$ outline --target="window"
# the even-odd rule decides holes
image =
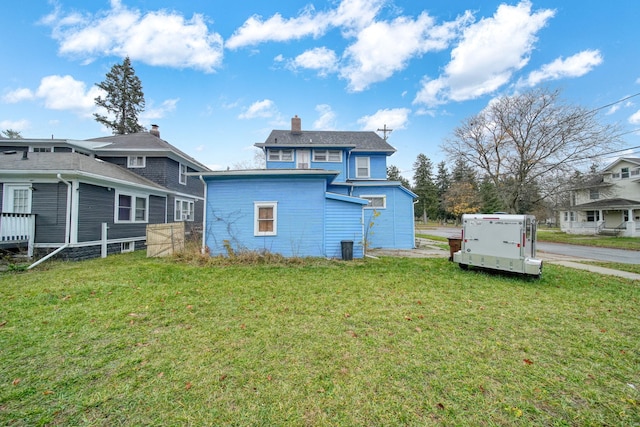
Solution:
[[[175,212],[174,221],[194,221],[194,202],[188,200],[176,199],[175,204]]]
[[[146,158],[143,156],[128,156],[127,164],[128,168],[144,168],[146,165]]]
[[[369,157],[356,157],[356,178],[368,178],[370,175],[370,161]]]
[[[382,195],[363,195],[359,197],[362,198],[369,201],[369,202],[365,207],[365,209],[385,209],[386,207],[386,196]]]
[[[268,152],[268,160],[271,161],[293,161],[293,151],[291,150],[277,150],[269,149]]]
[[[628,167],[624,168],[621,168],[621,178],[624,179],[628,179],[630,175],[630,172]]]
[[[148,198],[126,194],[117,194],[116,215],[116,222],[147,222],[148,219],[147,214]]]
[[[590,189],[590,198],[591,200],[595,200],[599,199],[599,190],[597,189]]]
[[[587,219],[588,222],[594,222],[599,221],[599,211],[586,211]]]
[[[254,225],[254,236],[272,236],[277,234],[277,202],[254,202],[254,216],[255,220]]]
[[[188,169],[186,165],[182,164],[180,164],[179,167],[179,180],[180,184],[186,185],[187,183],[187,175]]]
[[[313,161],[318,162],[342,162],[342,150],[313,150]]]
[[[52,152],[52,148],[50,147],[33,147],[33,151],[34,153],[43,152]]]
[[[32,189],[30,185],[26,184],[5,184],[3,194],[3,212],[8,213],[31,213],[31,197]]]
[[[121,245],[121,253],[133,252],[135,249],[135,242],[131,241],[132,242],[122,242]]]
[[[630,175],[632,176],[636,176],[640,175],[640,168],[636,168],[636,169],[631,170]]]

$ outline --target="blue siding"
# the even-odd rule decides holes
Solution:
[[[386,209],[365,209],[364,216],[365,231],[368,241],[368,247],[373,248],[408,249],[415,247],[413,204],[413,198],[399,187],[380,186],[355,187],[353,191],[353,196],[370,195],[386,195]],[[380,213],[377,217],[373,218],[374,212]]]
[[[387,163],[386,165],[387,158],[386,154],[370,153],[363,153],[359,152],[356,154],[352,154],[349,159],[349,173],[350,179],[387,179]],[[370,178],[356,178],[356,157],[369,157],[370,161]]]
[[[333,258],[340,258],[342,254],[341,251],[341,243],[344,239],[353,241],[353,258],[361,258],[364,256],[363,247],[362,205],[343,201],[327,199],[326,212],[326,256]]]
[[[324,256],[325,245],[324,240],[325,179],[293,178],[243,179],[213,180],[209,178],[207,189],[207,223],[205,229],[205,244],[213,255],[226,254],[225,241],[236,251],[241,250],[259,251],[263,250],[288,256]],[[277,236],[254,236],[254,202],[277,202]]]

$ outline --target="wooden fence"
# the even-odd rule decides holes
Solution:
[[[147,257],[159,257],[172,255],[173,253],[184,249],[185,245],[185,227],[184,222],[177,222],[165,224],[149,224],[146,231],[147,249]]]

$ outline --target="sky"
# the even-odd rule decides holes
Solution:
[[[435,164],[446,159],[441,149],[458,125],[487,106],[492,99],[541,87],[560,90],[562,101],[589,109],[600,109],[600,121],[621,125],[629,153],[639,157],[640,135],[640,1],[634,0],[523,0],[519,1],[421,0],[245,0],[234,2],[215,0],[28,0],[0,3],[0,57],[4,58],[0,73],[0,130],[18,130],[24,138],[90,139],[112,134],[94,119],[96,97],[102,95],[98,86],[112,67],[128,56],[142,84],[146,105],[138,120],[147,128],[156,123],[163,139],[214,170],[254,165],[256,142],[264,142],[272,129],[289,129],[292,116],[300,116],[304,130],[377,131],[387,127],[387,140],[398,151],[387,160],[411,180],[416,157],[423,153]]]

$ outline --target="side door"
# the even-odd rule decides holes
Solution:
[[[310,150],[296,150],[296,168],[301,169],[309,169],[310,167]]]

